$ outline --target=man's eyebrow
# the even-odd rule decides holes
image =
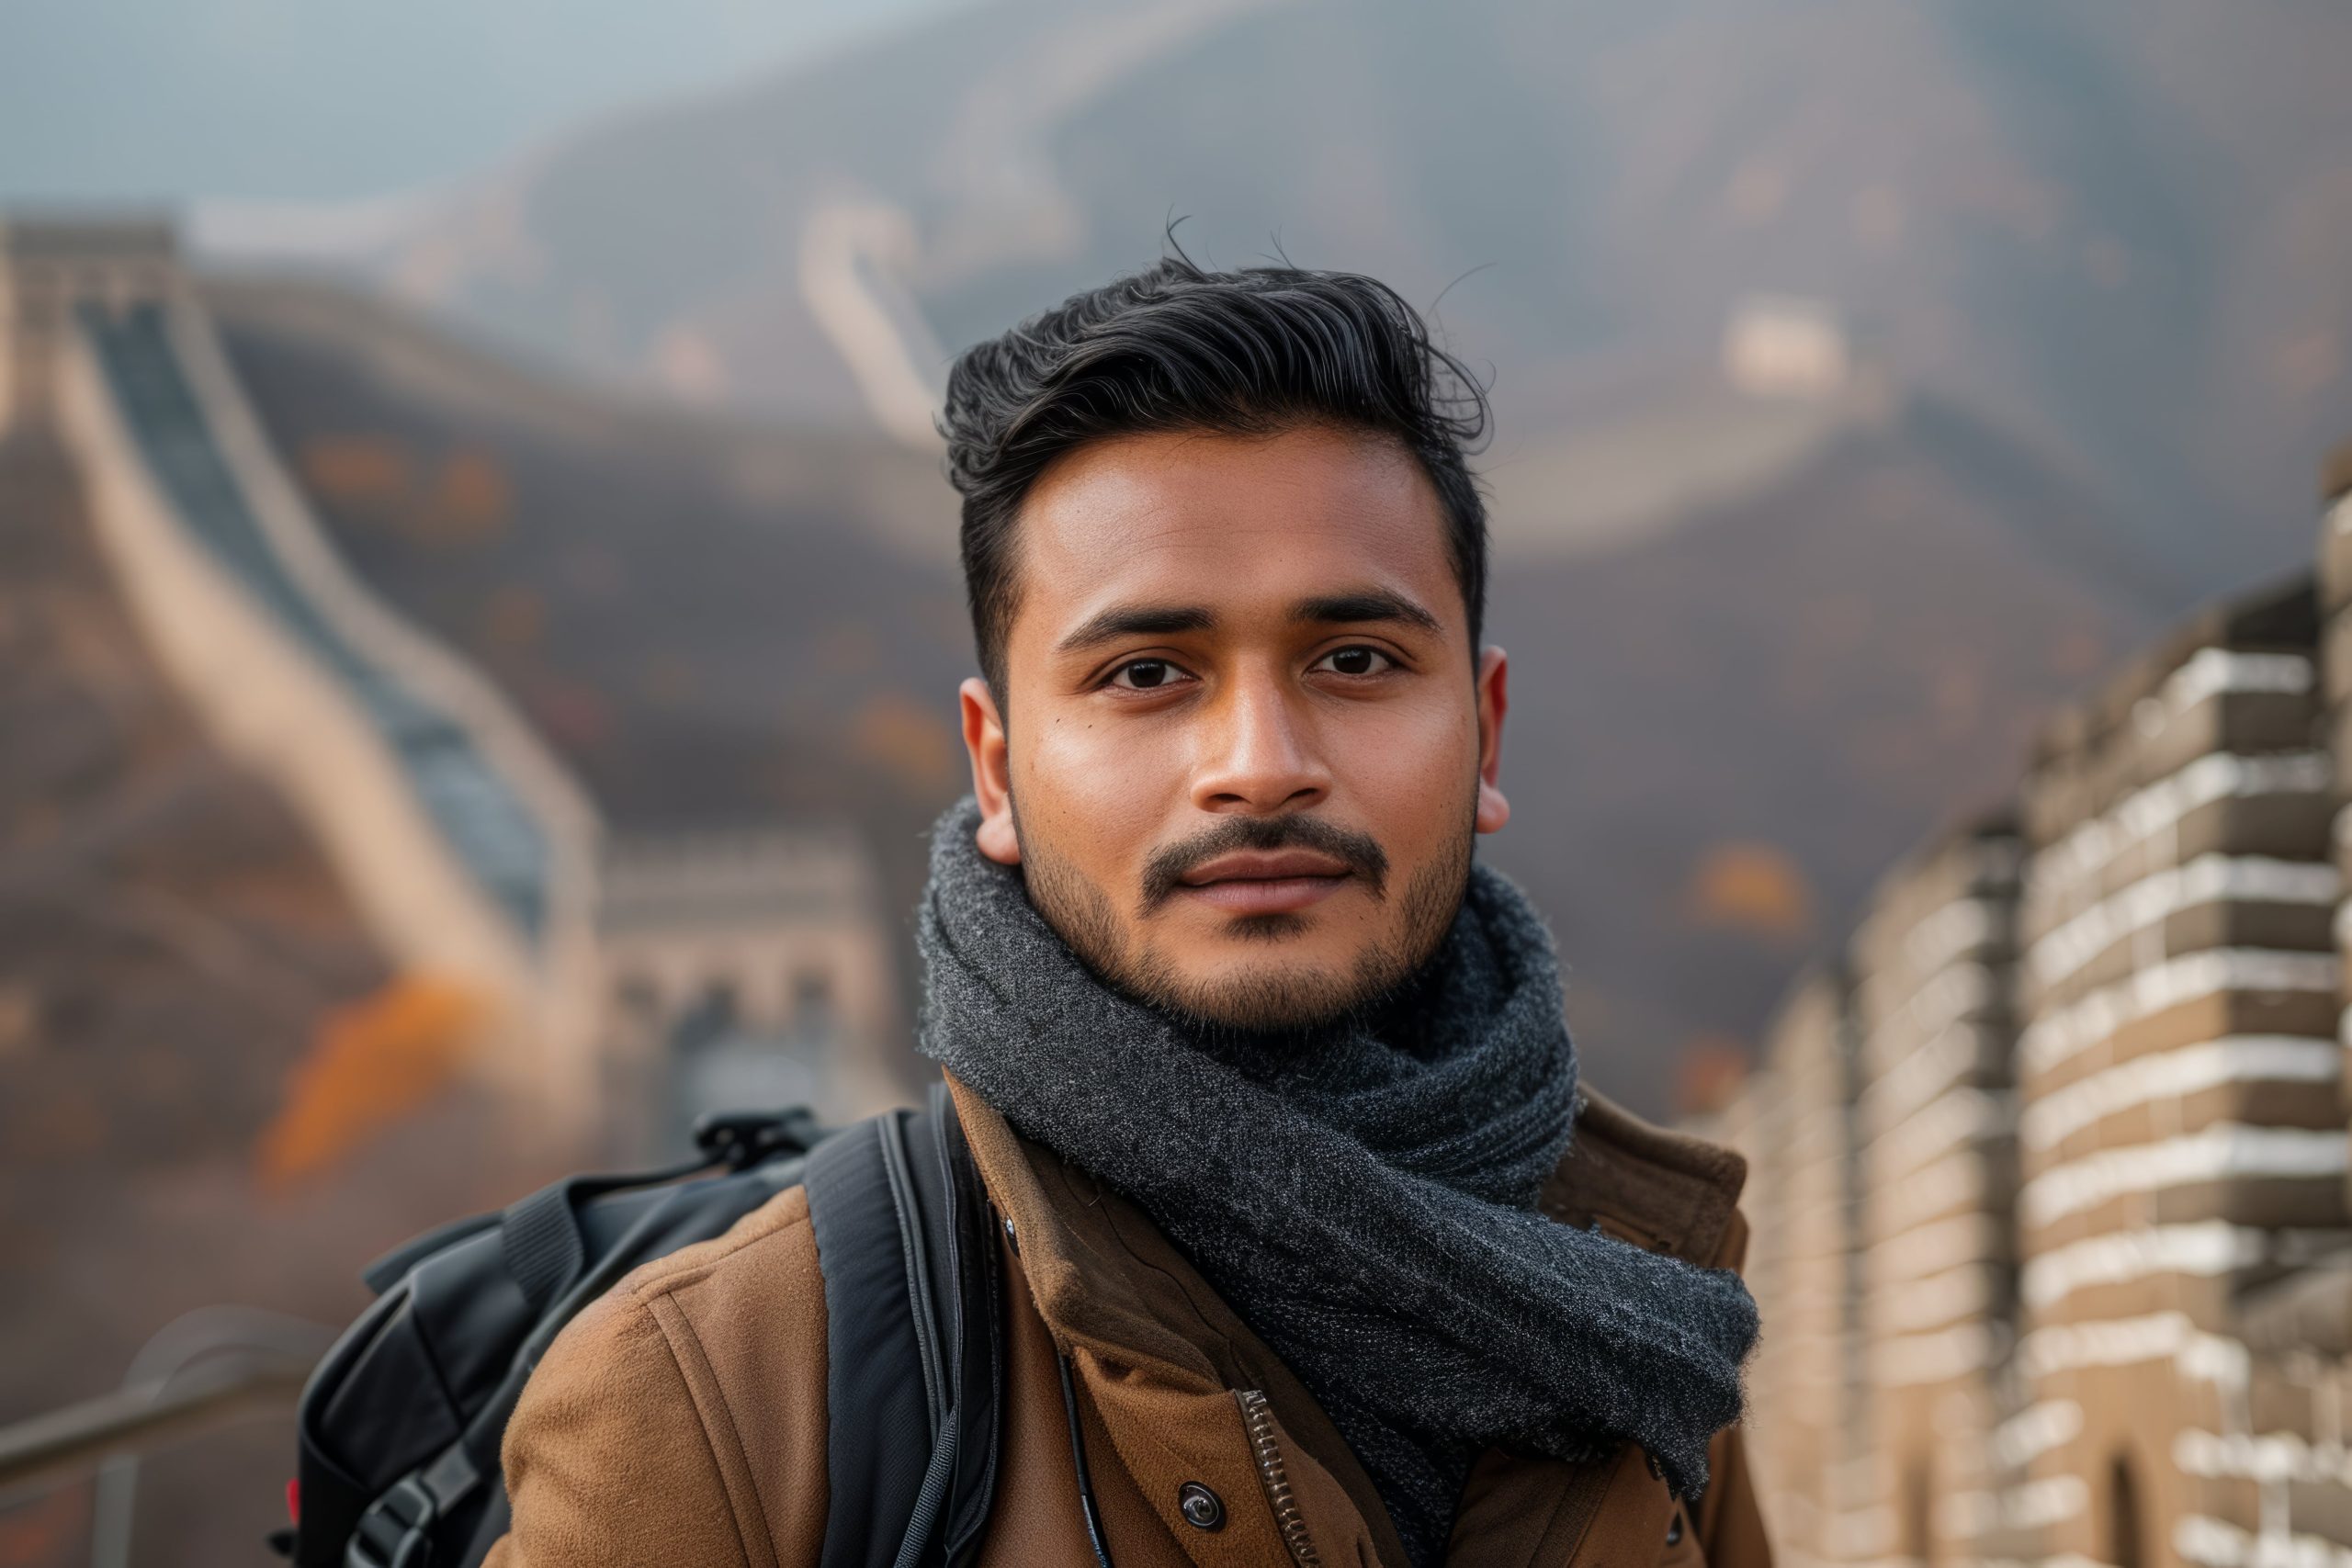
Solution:
[[[1294,606],[1291,616],[1294,623],[1350,624],[1372,622],[1402,622],[1434,634],[1442,629],[1437,618],[1424,607],[1401,594],[1384,589],[1365,589],[1303,600]]]
[[[1217,622],[1213,613],[1203,606],[1114,605],[1092,616],[1061,638],[1057,645],[1057,651],[1064,654],[1083,651],[1131,637],[1212,630]]]

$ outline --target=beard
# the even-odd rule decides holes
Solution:
[[[1449,933],[1465,891],[1476,841],[1474,790],[1470,805],[1457,814],[1460,826],[1429,863],[1412,872],[1396,893],[1396,919],[1342,967],[1304,962],[1281,952],[1285,939],[1306,929],[1312,916],[1301,913],[1238,918],[1227,934],[1245,947],[1263,952],[1224,960],[1212,976],[1189,976],[1148,937],[1148,918],[1165,903],[1178,871],[1231,848],[1307,845],[1348,857],[1377,907],[1389,904],[1385,856],[1371,840],[1334,831],[1315,819],[1286,818],[1244,819],[1151,856],[1132,921],[1123,921],[1111,894],[1043,840],[1023,830],[1016,802],[1013,812],[1028,896],[1037,912],[1096,977],[1115,989],[1206,1031],[1272,1034],[1310,1032],[1377,1011],[1407,987],[1432,959]]]

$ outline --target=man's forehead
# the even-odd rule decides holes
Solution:
[[[1270,605],[1326,590],[1336,577],[1393,584],[1450,620],[1458,611],[1442,505],[1417,461],[1392,440],[1317,427],[1261,437],[1182,432],[1125,436],[1091,444],[1059,461],[1042,477],[1024,501],[1017,528],[1023,618],[1033,609],[1053,621],[1086,615],[1091,605],[1143,592],[1208,602],[1263,598]]]

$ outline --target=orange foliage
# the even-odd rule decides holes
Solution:
[[[336,1163],[375,1134],[425,1104],[447,1085],[481,1032],[488,1010],[475,991],[449,981],[411,976],[393,982],[361,1000],[329,1012],[322,1021],[308,1052],[288,1073],[284,1104],[256,1145],[256,1169],[265,1185],[281,1189]]]
[[[92,1500],[86,1485],[76,1483],[61,1487],[45,1496],[21,1498],[0,1516],[0,1568],[66,1562],[70,1550],[84,1539]]]
[[[538,645],[545,634],[548,615],[544,600],[530,589],[517,584],[502,587],[492,595],[483,611],[483,634],[492,644],[507,649],[526,649]]]
[[[40,998],[29,981],[13,979],[0,982],[0,1058],[29,1050],[34,1043],[40,1019]]]
[[[699,684],[699,678],[692,663],[673,650],[663,650],[653,655],[639,671],[637,683],[639,690],[650,701],[665,705],[680,705],[695,694]]]
[[[512,507],[512,485],[507,474],[493,457],[479,450],[461,450],[450,455],[440,468],[428,502],[418,522],[418,531],[432,542],[447,545],[470,545],[494,537],[507,524]]]
[[[852,730],[852,745],[861,758],[883,766],[918,792],[933,793],[953,784],[963,755],[957,736],[937,710],[899,694],[886,693],[869,701],[857,715]]]
[[[2097,633],[2078,628],[2068,632],[2058,640],[2051,650],[2048,664],[2051,671],[2069,682],[2093,674],[2106,659],[2106,649]]]
[[[411,480],[409,455],[399,442],[385,436],[362,434],[314,437],[301,446],[299,461],[304,479],[314,491],[328,502],[350,504],[384,504],[397,500],[407,492]]]
[[[599,690],[585,684],[546,679],[534,683],[528,694],[529,714],[538,727],[559,744],[570,748],[593,749],[611,744],[616,730],[611,703]]]
[[[1748,1074],[1748,1051],[1736,1040],[1725,1035],[1704,1034],[1691,1038],[1682,1045],[1676,1063],[1674,1102],[1679,1116],[1708,1115],[1720,1111],[1735,1099]]]
[[[1793,859],[1774,845],[1754,842],[1727,842],[1710,848],[1692,878],[1687,903],[1694,918],[1702,924],[1745,930],[1777,939],[1801,936],[1812,928],[1814,900],[1809,884]]]

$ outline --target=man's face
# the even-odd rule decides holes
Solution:
[[[1419,464],[1394,441],[1313,425],[1262,438],[1172,432],[1107,439],[1069,453],[1032,486],[1015,525],[1016,611],[1006,649],[1007,704],[974,679],[962,691],[964,728],[983,815],[978,847],[994,860],[1023,867],[1031,901],[1066,942],[1104,978],[1144,998],[1217,1024],[1248,1030],[1311,1027],[1377,998],[1428,958],[1447,931],[1466,880],[1474,831],[1496,831],[1510,813],[1496,784],[1507,668],[1499,649],[1474,657],[1439,499]]]

